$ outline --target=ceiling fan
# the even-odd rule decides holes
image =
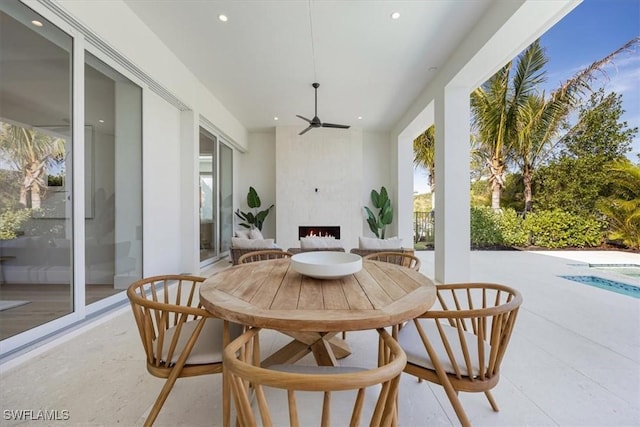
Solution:
[[[332,128],[346,129],[350,128],[350,125],[345,125],[328,123],[324,123],[318,118],[317,111],[317,90],[320,84],[316,82],[311,85],[314,87],[315,93],[315,111],[314,116],[312,120],[310,120],[300,115],[295,115],[309,123],[308,127],[299,133],[299,135],[302,135],[308,131],[313,128],[323,127]]]

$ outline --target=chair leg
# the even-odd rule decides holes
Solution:
[[[463,408],[461,403],[458,398],[457,393],[453,389],[453,388],[447,380],[448,386],[443,384],[447,395],[460,422],[463,427],[471,427],[471,424]]]
[[[179,376],[181,369],[174,369],[169,376],[166,381],[151,410],[149,415],[145,421],[144,424],[145,427],[152,426],[156,419],[160,411],[175,383]]]
[[[495,412],[499,412],[499,409],[490,391],[488,390],[484,392],[492,408]]]

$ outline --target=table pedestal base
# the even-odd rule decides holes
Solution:
[[[306,332],[299,332],[281,331],[295,339],[267,358],[262,362],[262,366],[266,367],[278,364],[289,364],[294,363],[311,353],[313,354],[318,366],[337,366],[337,360],[346,357],[351,354],[350,348],[346,342],[340,338],[336,337],[337,332],[324,333]]]

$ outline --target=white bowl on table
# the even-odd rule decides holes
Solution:
[[[296,254],[291,257],[291,265],[294,270],[303,275],[318,279],[335,279],[347,276],[356,273],[362,269],[362,257],[356,254],[343,252],[325,251],[313,251],[309,252],[304,252]]]

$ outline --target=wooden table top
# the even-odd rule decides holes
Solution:
[[[429,278],[411,269],[386,262],[363,260],[363,269],[357,273],[335,280],[320,280],[301,275],[292,269],[288,258],[238,265],[214,274],[201,285],[200,299],[205,308],[217,316],[227,320],[248,325],[284,331],[328,332],[371,329],[399,324],[422,314],[433,305],[436,295],[435,285]]]

